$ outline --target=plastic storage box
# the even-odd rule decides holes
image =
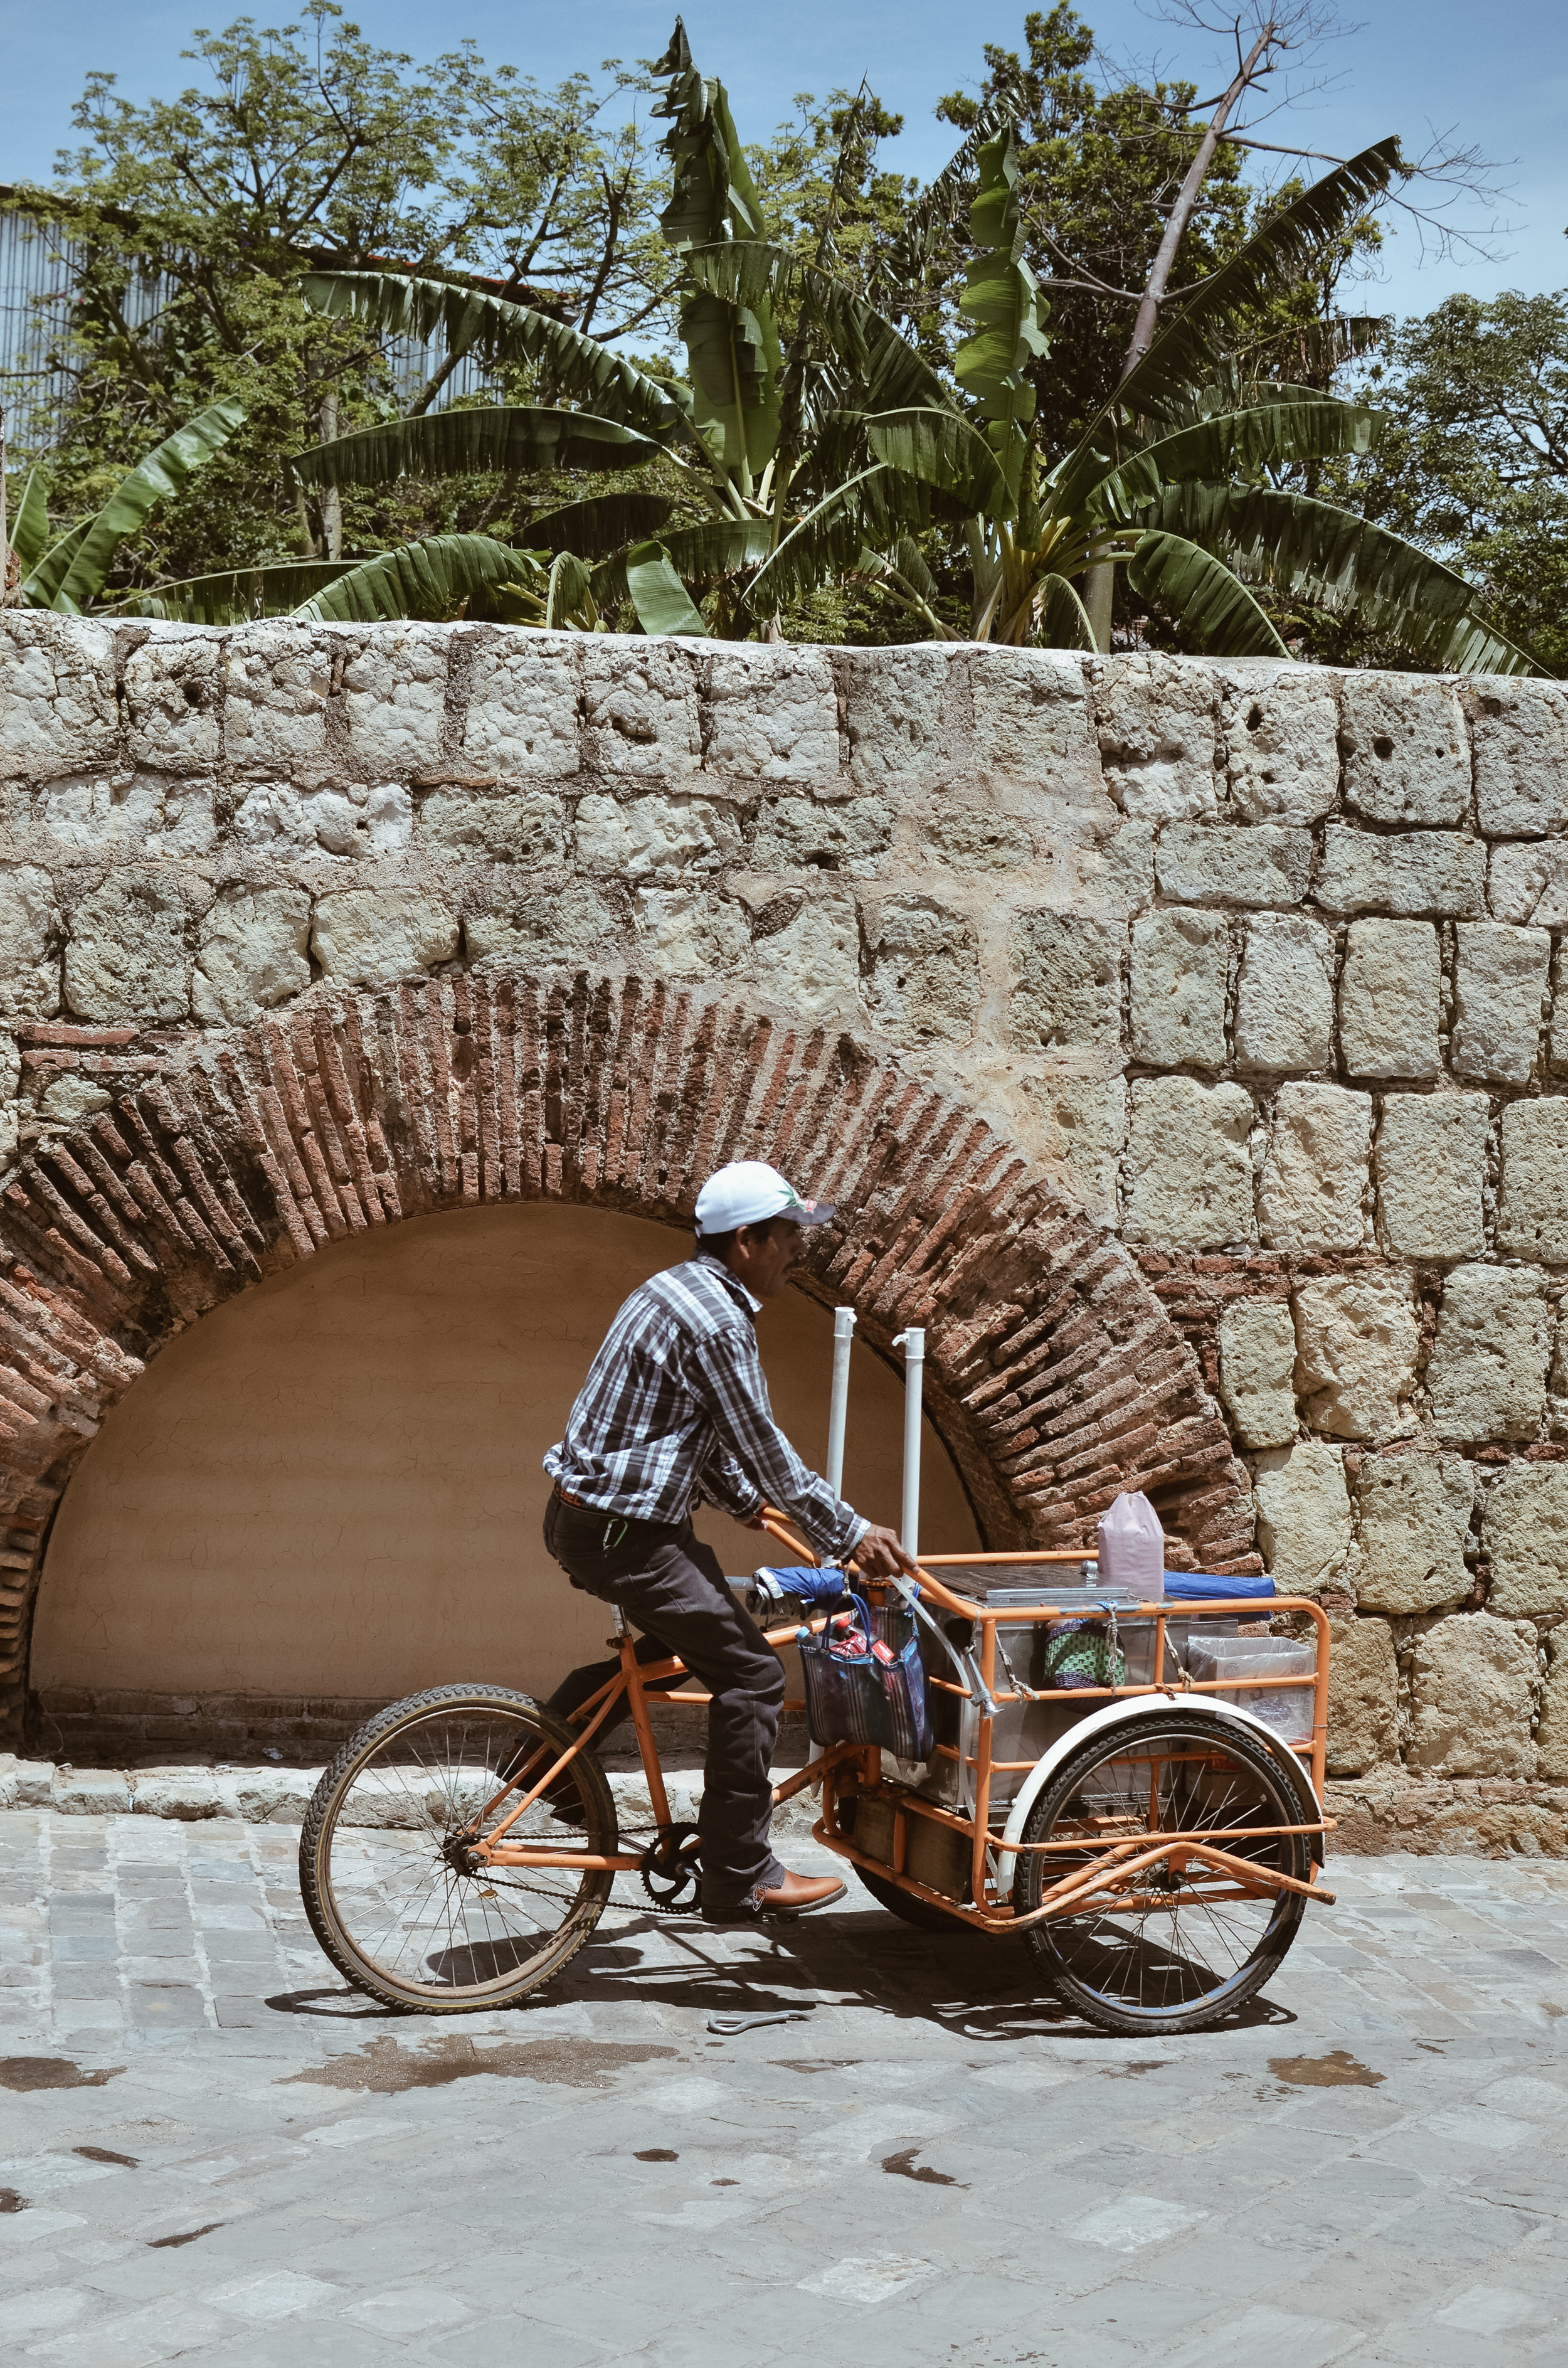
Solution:
[[[1239,1636],[1191,1641],[1188,1648],[1187,1664],[1194,1681],[1236,1681],[1218,1693],[1217,1699],[1247,1710],[1295,1747],[1309,1748],[1313,1726],[1316,1645],[1282,1637]],[[1244,1680],[1291,1677],[1300,1674],[1304,1682],[1300,1686],[1251,1689]]]

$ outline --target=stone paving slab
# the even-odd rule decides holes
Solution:
[[[1096,2034],[1039,1995],[1019,1945],[913,1932],[852,1888],[845,1905],[786,1933],[724,1932],[647,1915],[625,1888],[588,1947],[536,2006],[441,2022],[388,2013],[345,1987],[314,1947],[293,1884],[296,1830],[226,1818],[193,1823],[29,1808],[0,1813],[0,2314],[8,2358],[70,2368],[141,2368],[176,2357],[247,2368],[358,2368],[414,2355],[499,2368],[540,2356],[561,2368],[760,2368],[805,2359],[819,2368],[1360,2368],[1556,2360],[1568,2216],[1568,1869],[1548,1860],[1335,1859],[1337,1907],[1315,1908],[1270,1991],[1228,2028],[1188,2040],[1121,2042]],[[719,2041],[710,2013],[773,2002],[802,2008],[807,2019]]]

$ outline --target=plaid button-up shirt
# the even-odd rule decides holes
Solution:
[[[573,1406],[563,1440],[547,1452],[543,1468],[572,1496],[611,1515],[678,1525],[699,1501],[710,1501],[744,1521],[766,1501],[792,1517],[818,1554],[839,1562],[847,1556],[869,1525],[804,1464],[775,1421],[757,1349],[751,1296],[716,1257],[703,1255],[649,1279],[621,1304]]]

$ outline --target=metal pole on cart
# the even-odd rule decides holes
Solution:
[[[905,1385],[903,1508],[901,1530],[902,1543],[912,1560],[918,1560],[923,1370],[925,1355],[925,1328],[912,1326],[894,1338],[894,1347],[903,1347],[905,1359]]]
[[[834,1311],[834,1346],[826,1471],[828,1484],[835,1497],[842,1497],[847,1395],[849,1383],[851,1339],[856,1323],[856,1311],[841,1305]]]

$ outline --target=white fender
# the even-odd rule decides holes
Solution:
[[[1308,1771],[1278,1735],[1252,1712],[1209,1696],[1186,1694],[1172,1699],[1163,1694],[1112,1702],[1072,1726],[1040,1759],[1028,1775],[1011,1808],[1001,1841],[995,1878],[999,1891],[1009,1895],[1014,1881],[1017,1854],[1009,1846],[1017,1843],[1032,1804],[1058,1769],[1090,1739],[1153,1711],[1189,1712],[1199,1710],[1244,1725],[1263,1739],[1291,1780],[1302,1805],[1302,1822],[1314,1822],[1323,1815]]]

